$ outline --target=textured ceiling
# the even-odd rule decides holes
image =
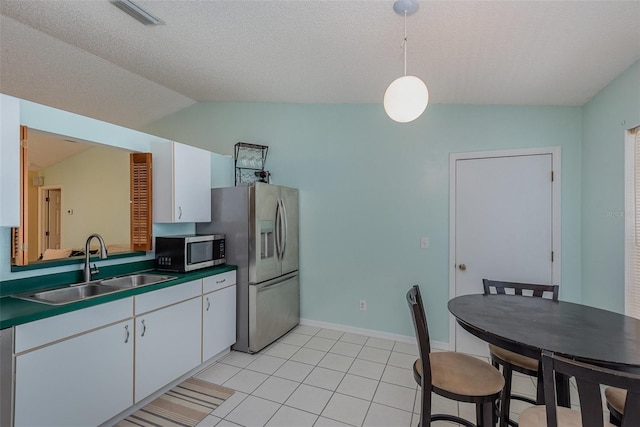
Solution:
[[[292,102],[297,103],[380,103],[387,85],[403,73],[402,37],[404,19],[392,12],[393,1],[307,0],[217,1],[142,0],[135,2],[165,22],[163,26],[144,26],[105,0],[0,0],[0,92],[130,127],[136,128],[200,101]],[[450,1],[421,1],[419,11],[408,18],[408,73],[421,77],[430,89],[431,103],[456,104],[582,105],[640,58],[640,1]]]
[[[57,135],[30,130],[28,142],[29,144],[29,171],[38,171],[43,170],[67,159],[73,156],[96,146],[97,145],[76,140],[64,139]]]

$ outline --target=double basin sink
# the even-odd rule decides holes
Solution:
[[[54,305],[61,305],[79,301],[132,288],[164,282],[176,278],[173,276],[161,275],[157,274],[141,273],[110,278],[81,283],[42,291],[31,292],[13,295],[14,297],[26,300],[31,301]]]

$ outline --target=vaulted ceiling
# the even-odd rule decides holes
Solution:
[[[165,22],[159,26],[144,26],[105,0],[0,0],[0,92],[136,129],[197,102],[208,101],[381,104],[387,84],[403,74],[403,18],[392,11],[393,0],[203,0],[140,0],[135,3]],[[498,104],[580,106],[640,58],[640,1],[454,1],[421,1],[419,10],[407,19],[408,43],[408,73],[421,77],[430,89],[431,103],[452,104]]]

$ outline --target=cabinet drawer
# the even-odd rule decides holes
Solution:
[[[232,285],[236,284],[236,271],[230,271],[228,272],[203,278],[203,294],[215,291],[226,287]]]
[[[136,296],[135,297],[135,315],[148,312],[154,310],[189,299],[200,296],[202,291],[202,284],[201,279],[197,280]]]
[[[29,349],[62,339],[112,323],[132,317],[133,313],[133,297],[123,299],[71,312],[48,318],[16,326],[15,331],[15,352],[20,353]]]

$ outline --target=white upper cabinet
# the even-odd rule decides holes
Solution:
[[[20,225],[20,113],[20,102],[18,98],[0,94],[0,227],[16,227]]]
[[[152,144],[153,180],[153,222],[160,223],[173,223],[206,222],[211,221],[211,153],[199,148],[175,142],[156,142]]]

